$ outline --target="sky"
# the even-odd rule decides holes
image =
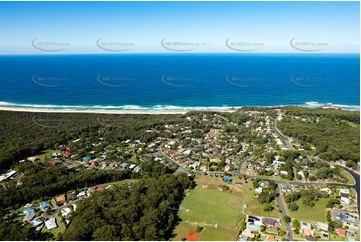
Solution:
[[[105,53],[251,53],[359,53],[360,33],[360,2],[0,2],[0,54]]]

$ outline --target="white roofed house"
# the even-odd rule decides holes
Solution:
[[[25,221],[29,222],[34,219],[36,214],[34,213],[29,213],[25,215],[23,221]]]
[[[29,223],[32,224],[33,227],[36,227],[43,223],[43,222],[40,218],[36,218],[34,219]]]
[[[282,175],[288,176],[286,175],[288,175],[288,171],[281,170],[280,173]]]
[[[350,191],[347,189],[340,189],[339,194],[341,202],[341,204],[343,204],[350,205],[351,203],[351,199],[349,197],[350,195]]]
[[[86,196],[86,192],[84,191],[80,191],[82,192],[79,192],[77,196],[78,198]]]
[[[259,187],[255,189],[255,194],[259,194],[262,193],[263,189],[262,187]]]
[[[341,201],[341,205],[342,204],[350,205],[351,204],[351,200],[349,198],[345,197],[341,197],[340,201],[341,199],[340,203]]]
[[[71,212],[71,209],[67,207],[63,208],[62,207],[61,212],[62,216],[65,217]]]
[[[188,166],[188,167],[192,167],[195,171],[197,169],[200,164],[200,163],[201,162],[197,161],[193,163]]]
[[[51,218],[45,222],[45,225],[48,230],[51,230],[58,227],[57,223],[56,225],[56,220],[55,218]]]

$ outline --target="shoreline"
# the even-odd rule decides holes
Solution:
[[[177,107],[176,109],[168,108],[144,108],[115,109],[98,109],[94,107],[85,108],[79,109],[72,109],[68,107],[64,108],[55,109],[46,107],[22,107],[16,106],[8,107],[0,105],[0,111],[26,112],[41,113],[84,113],[107,114],[171,114],[184,114],[195,111],[202,112],[235,112],[243,107],[248,107],[246,106],[238,106],[234,107],[230,106],[218,107],[215,106],[211,107]],[[319,104],[315,105],[290,105],[268,106],[251,106],[249,107],[268,108],[280,108],[290,106],[302,107],[310,109],[320,108],[325,109],[330,109],[348,111],[360,111],[359,107],[355,109],[350,108],[346,108],[345,109],[346,105]]]
[[[68,110],[64,109],[60,110],[48,109],[24,108],[14,108],[0,107],[0,111],[26,112],[41,113],[83,113],[104,114],[158,114],[186,114],[187,112],[196,111],[222,112],[235,112],[235,110],[230,110],[225,109],[221,110],[217,109],[191,110],[130,110],[132,109],[126,110],[72,110]]]

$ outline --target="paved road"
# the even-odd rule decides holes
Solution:
[[[353,185],[351,186],[356,190],[357,196],[358,213],[360,216],[360,175],[358,174],[352,170],[346,167],[344,167],[353,177],[356,183]]]
[[[287,212],[284,204],[283,201],[279,186],[277,186],[276,191],[277,194],[280,194],[276,196],[276,201],[281,211],[282,216],[282,220],[284,221],[286,228],[288,232],[288,240],[291,241],[293,240],[293,232],[290,223],[286,223],[283,219],[284,216],[287,215]]]
[[[276,201],[280,209],[282,214],[282,218],[287,215],[287,211],[283,202],[282,196],[280,190],[280,184],[300,185],[307,186],[345,186],[352,187],[357,191],[358,211],[360,215],[360,176],[356,173],[351,170],[346,168],[355,179],[356,183],[355,185],[346,184],[340,183],[326,183],[306,182],[302,182],[294,180],[292,181],[284,181],[274,180],[277,184],[276,192],[280,195],[276,197]],[[167,161],[172,163],[178,166],[177,172],[183,172],[190,173],[187,169],[182,167],[179,163],[170,158],[161,151],[162,144],[158,148],[158,154],[164,157]],[[276,124],[277,116],[276,116],[273,123],[272,127],[277,134],[283,141],[287,145],[290,150],[296,150],[287,140],[280,131],[276,128]],[[237,176],[241,176],[241,168],[244,162],[253,156],[252,154],[240,161],[237,168],[237,172],[232,173],[232,175]],[[293,240],[293,232],[290,223],[285,223],[286,228],[288,232],[288,240],[291,241]],[[208,172],[208,174],[218,174],[220,175],[225,173],[223,172]],[[253,178],[258,178],[265,179],[264,177],[258,176],[252,176],[248,175],[248,177]],[[193,173],[202,174],[205,172],[197,171],[192,171]],[[272,180],[271,178],[268,179]]]
[[[162,152],[161,147],[164,145],[162,144],[160,145],[159,146],[157,150],[157,154],[165,158],[164,159],[169,162],[175,164],[178,168],[175,173],[183,172],[188,173],[189,173],[189,171],[181,166],[179,163],[170,158]]]
[[[240,162],[238,165],[236,174],[242,175],[241,174],[241,168],[244,162],[251,158],[252,156],[253,158],[253,154],[250,155],[246,157],[242,160]]]
[[[277,134],[283,141],[288,147],[291,150],[295,150],[295,149],[287,140],[284,136],[276,127],[277,116],[275,116],[274,119],[272,126],[273,129]]]

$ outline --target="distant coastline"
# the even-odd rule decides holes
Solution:
[[[233,112],[243,107],[241,106],[233,107],[226,106],[218,107],[186,107],[167,105],[157,105],[153,107],[143,107],[134,105],[114,106],[68,106],[25,104],[21,104],[9,103],[0,101],[0,110],[5,111],[27,112],[48,113],[87,113],[110,114],[184,114],[191,111],[227,112]],[[303,105],[289,105],[267,106],[253,106],[251,107],[268,108],[278,108],[288,106],[296,106],[310,108],[337,109],[351,111],[360,111],[360,105],[352,105],[332,104],[330,103],[324,104],[316,102],[307,102]],[[244,107],[250,107],[248,104]]]

